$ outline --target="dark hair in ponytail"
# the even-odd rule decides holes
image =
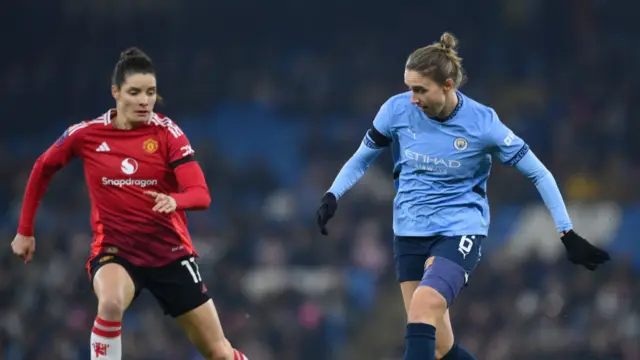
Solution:
[[[119,90],[121,88],[127,77],[133,74],[151,74],[155,75],[155,70],[151,58],[138,48],[136,47],[131,47],[121,53],[120,58],[115,67],[112,77],[112,85],[116,86]]]

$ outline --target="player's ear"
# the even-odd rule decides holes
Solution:
[[[447,93],[448,92],[454,89],[454,82],[452,79],[448,79],[444,82],[443,87],[443,91],[444,89]]]
[[[119,100],[120,96],[120,91],[116,85],[112,85],[111,89],[112,97],[117,101]]]

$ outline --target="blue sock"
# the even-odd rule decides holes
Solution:
[[[405,345],[405,351],[404,360],[435,360],[435,334],[436,330],[433,325],[422,323],[409,323],[406,328]]]
[[[441,360],[476,360],[476,358],[467,352],[464,348],[457,344],[454,344],[452,348]]]

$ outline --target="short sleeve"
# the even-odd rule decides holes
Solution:
[[[388,138],[392,138],[391,126],[393,118],[393,104],[390,99],[382,105],[373,121],[373,127],[381,134]]]
[[[491,109],[490,118],[485,130],[485,137],[489,151],[498,157],[501,162],[508,166],[515,166],[529,151],[529,146],[519,137],[512,132],[506,125],[502,123],[495,111]]]
[[[166,123],[168,151],[168,162],[174,168],[181,164],[194,160],[194,156],[195,152],[189,140],[180,127],[172,121],[168,119],[165,119]]]

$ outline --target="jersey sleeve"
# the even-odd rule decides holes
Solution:
[[[195,152],[192,147],[189,140],[180,127],[171,121],[169,121],[167,127],[168,163],[174,169],[181,165],[195,160]]]
[[[365,136],[359,148],[343,166],[330,188],[327,192],[331,193],[338,199],[354,186],[365,173],[377,157],[382,153],[384,148],[379,145],[376,145],[370,137],[372,130],[370,130]]]
[[[495,111],[491,110],[490,118],[485,130],[485,141],[490,152],[499,158],[502,163],[508,166],[515,166],[529,151],[529,146],[519,137],[512,132],[506,125],[502,123]]]
[[[80,144],[81,142],[81,129],[85,127],[83,123],[77,124],[70,127],[56,140],[56,142],[49,147],[42,156],[44,163],[48,167],[54,167],[58,169],[65,166],[74,158],[80,156],[81,148]]]
[[[560,191],[552,174],[535,155],[533,151],[529,151],[515,166],[519,171],[532,180],[539,192],[556,225],[558,232],[571,230],[573,226]]]
[[[79,156],[80,148],[79,144],[81,140],[78,131],[84,127],[83,123],[68,128],[36,161],[33,167],[27,183],[23,200],[18,229],[18,233],[25,236],[32,236],[34,228],[36,211],[39,205],[46,192],[49,184],[56,172],[67,164],[75,157]]]
[[[211,199],[204,175],[201,168],[194,158],[195,152],[192,147],[189,140],[180,127],[168,119],[165,119],[167,134],[168,156],[168,162],[175,174],[180,188],[179,192],[169,194],[175,199],[178,210],[190,210],[205,209],[209,206]]]
[[[392,141],[391,128],[391,124],[393,116],[392,105],[390,100],[383,104],[374,119],[372,127],[366,133],[363,140],[358,149],[348,161],[344,164],[331,186],[327,192],[331,193],[338,199],[354,186],[365,173],[375,160]]]
[[[373,127],[370,131],[374,133],[378,132],[377,133],[387,139],[390,144],[392,137],[393,106],[392,100],[388,100],[382,105],[373,121]]]
[[[177,210],[199,210],[208,208],[211,202],[211,198],[204,174],[200,166],[197,162],[193,161],[178,167],[174,171],[181,191],[169,194],[176,200]]]

